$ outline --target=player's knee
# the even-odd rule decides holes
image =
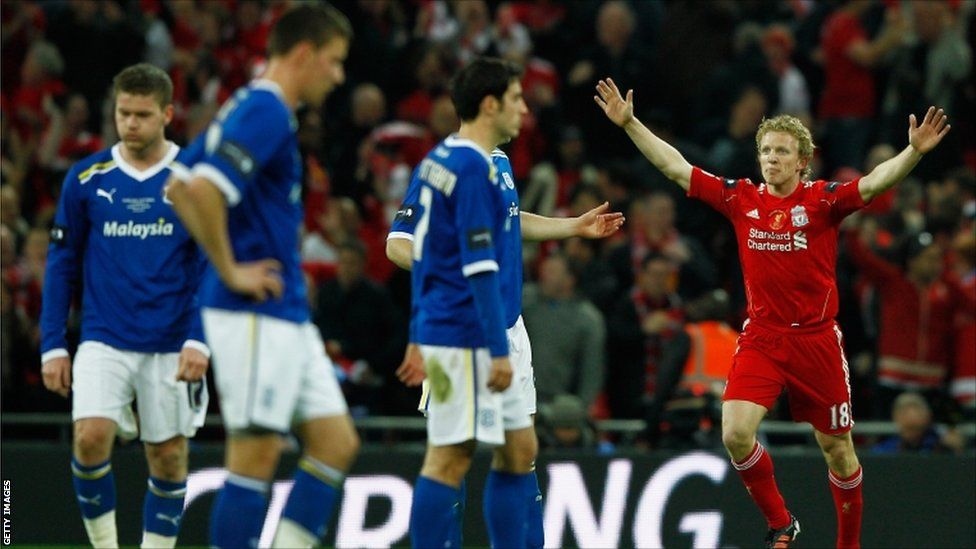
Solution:
[[[351,466],[359,452],[361,445],[361,441],[356,430],[350,430],[344,438],[343,442],[337,446],[335,451],[337,460],[341,462],[341,466],[343,470],[348,470]]]
[[[755,442],[755,433],[749,432],[748,430],[734,427],[725,427],[722,433],[722,443],[732,456],[736,456],[740,455],[751,450]]]
[[[187,448],[186,439],[178,438],[158,444],[146,444],[146,451],[150,469],[152,475],[163,480],[176,481],[182,481],[187,475]]]
[[[351,428],[347,430],[342,430],[340,434],[334,434],[326,440],[320,438],[310,438],[304,441],[306,453],[317,460],[346,472],[351,466],[360,451],[361,441],[355,429]]]
[[[74,449],[75,457],[84,465],[93,465],[105,461],[110,456],[114,433],[114,429],[104,425],[79,422],[75,424],[74,435]]]

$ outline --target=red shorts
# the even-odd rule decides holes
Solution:
[[[772,407],[785,387],[794,421],[811,423],[818,431],[829,434],[840,434],[849,431],[854,424],[852,411],[848,364],[843,349],[841,332],[835,321],[818,328],[781,330],[758,326],[755,322],[747,322],[740,337],[722,400],[743,400],[758,404],[768,409]]]

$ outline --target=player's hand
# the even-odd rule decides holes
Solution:
[[[608,78],[605,80],[600,80],[596,87],[598,95],[593,97],[597,104],[611,121],[622,128],[634,119],[633,98],[633,89],[627,90],[626,100],[621,96],[620,92],[612,79]]]
[[[938,145],[951,128],[947,121],[947,116],[941,108],[937,110],[934,106],[931,106],[926,113],[921,125],[916,126],[917,120],[914,114],[910,114],[909,119],[909,141],[912,147],[916,149],[919,153],[925,154]]]
[[[613,234],[622,227],[625,220],[624,215],[620,212],[614,212],[606,213],[609,209],[609,202],[604,202],[603,204],[592,209],[577,218],[577,235],[586,238],[591,239],[604,238]]]
[[[397,378],[408,387],[415,387],[420,385],[426,377],[424,362],[420,350],[419,345],[412,343],[407,346],[403,360],[396,371]]]
[[[205,374],[209,363],[208,359],[200,350],[189,347],[184,347],[179,354],[178,364],[177,381],[196,382],[202,380]]]
[[[68,396],[71,386],[71,361],[69,357],[58,357],[47,361],[42,366],[42,376],[44,385],[47,389],[64,397]]]
[[[224,278],[225,284],[233,291],[249,296],[260,303],[272,297],[277,299],[283,295],[284,285],[280,275],[282,267],[278,261],[271,259],[266,259],[257,261],[234,264]]]
[[[508,388],[511,383],[513,374],[511,366],[508,357],[500,357],[498,358],[493,358],[488,381],[488,388],[494,392],[501,392]]]

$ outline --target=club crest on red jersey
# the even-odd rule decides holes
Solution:
[[[803,205],[797,205],[790,210],[791,216],[792,225],[797,228],[805,226],[809,223],[809,219],[807,213]]]
[[[779,230],[783,228],[785,224],[787,218],[787,214],[782,210],[775,210],[770,213],[770,228],[773,230]]]

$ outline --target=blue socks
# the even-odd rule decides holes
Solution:
[[[453,548],[459,547],[461,537],[460,528],[464,505],[462,500],[463,488],[455,488],[420,475],[414,489],[410,520],[410,532],[412,547],[416,549]]]
[[[538,478],[534,469],[530,474],[532,480],[526,483],[527,491],[527,528],[526,547],[529,549],[542,549],[544,546],[544,536],[543,515],[542,496],[538,482]]]
[[[264,481],[229,473],[225,483],[218,495],[212,511],[210,526],[210,534],[211,546],[219,548],[238,549],[257,548],[265,517],[269,484]]]
[[[89,466],[81,465],[76,459],[72,457],[71,466],[74,489],[83,517],[87,519],[93,519],[111,511],[115,510],[116,504],[115,483],[110,460],[97,465]]]
[[[182,515],[186,490],[186,482],[172,482],[150,477],[148,481],[148,487],[144,502],[144,531],[166,537],[177,537],[179,530],[179,526]]]
[[[305,455],[300,461],[294,477],[294,483],[282,514],[282,521],[276,534],[275,546],[302,545],[307,541],[319,542],[325,534],[328,521],[333,512],[344,477],[344,473]]]
[[[492,470],[488,475],[484,493],[483,510],[488,529],[491,546],[495,548],[515,549],[526,547],[527,538],[528,500],[527,495],[535,483],[533,473],[515,474]]]

